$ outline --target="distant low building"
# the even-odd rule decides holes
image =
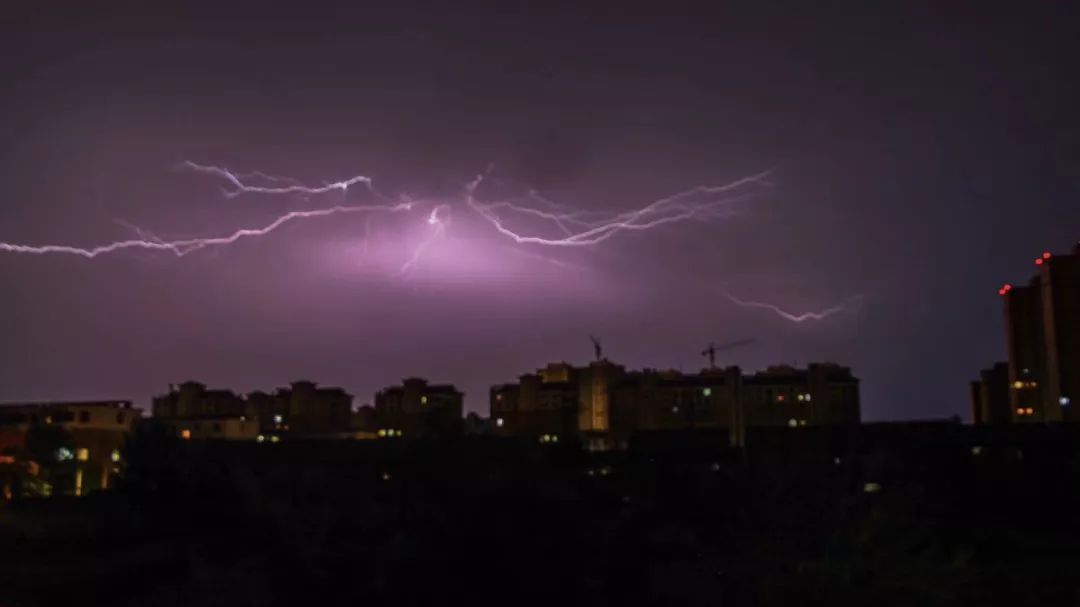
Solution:
[[[496,435],[533,438],[541,442],[580,441],[592,449],[626,445],[635,434],[652,432],[695,431],[724,432],[732,445],[744,445],[747,427],[770,426],[798,428],[810,425],[858,425],[860,418],[858,381],[848,368],[830,363],[813,363],[803,370],[781,365],[750,375],[743,375],[738,367],[704,369],[699,374],[654,370],[630,371],[605,359],[599,359],[582,368],[559,362],[520,377],[518,383],[493,386],[490,393],[490,422]]]
[[[255,440],[259,434],[258,416],[254,404],[230,390],[208,389],[204,384],[188,380],[177,387],[171,385],[168,393],[153,398],[152,403],[153,416],[156,423],[165,425],[181,439],[189,440],[210,439],[233,440]]]
[[[979,379],[971,383],[971,399],[972,419],[975,424],[984,424],[995,425],[1009,422],[1012,418],[1012,407],[1010,399],[1009,367],[1008,363],[998,362],[993,367],[981,371]]]
[[[301,380],[270,393],[256,391],[246,395],[239,395],[230,390],[210,389],[198,382],[188,381],[176,388],[171,386],[168,393],[153,399],[154,419],[171,427],[181,439],[253,440],[276,441],[289,437],[349,436],[353,431],[352,396],[340,388],[323,388],[311,381]]]
[[[422,378],[406,378],[400,386],[388,387],[376,393],[374,412],[377,436],[381,438],[409,438],[458,435],[463,431],[463,394],[452,385],[444,384],[430,384]]]
[[[267,434],[305,436],[349,432],[353,427],[352,396],[340,387],[318,387],[316,383],[304,380],[291,382],[290,387],[278,389],[274,394],[251,392],[246,398],[252,412],[258,418],[261,432]]]

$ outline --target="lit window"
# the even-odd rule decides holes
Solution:
[[[1069,397],[1062,396],[1059,400],[1059,404],[1062,406],[1068,406],[1070,405],[1071,401]]]
[[[972,455],[980,455],[982,452],[982,447],[978,445],[974,445],[976,446],[972,446],[971,451]]]
[[[676,404],[675,406],[672,406],[672,412],[677,414],[678,412],[679,414],[679,408]]]
[[[842,460],[841,459],[840,457],[834,457],[833,459],[833,463],[836,465],[840,465]]]
[[[428,400],[428,398],[425,394],[425,396],[422,396],[420,400],[421,404],[427,404]]]
[[[789,427],[797,427],[798,425],[798,420],[792,418],[788,420],[788,423]]]
[[[882,487],[879,483],[873,482],[869,482],[864,484],[864,492],[869,493],[876,493],[881,491]]]
[[[497,394],[496,396],[496,400],[498,401],[502,401],[503,399],[503,394]]]
[[[66,461],[71,460],[74,456],[70,449],[64,447],[60,447],[56,453],[58,461]]]
[[[272,443],[276,443],[280,441],[280,437],[276,435],[272,435],[270,438],[270,440]]]
[[[387,481],[391,480],[392,476],[389,472],[383,472],[382,475],[382,480]]]
[[[261,443],[265,441],[266,439],[267,438],[263,435],[261,434],[256,437],[257,442]]]
[[[806,393],[804,396],[804,400],[807,402],[811,402],[812,400],[812,396],[810,393]]]
[[[1023,415],[1024,413],[1024,409],[1022,408],[1017,408],[1016,410],[1016,414],[1019,415]]]
[[[182,429],[180,432],[180,437],[185,440],[190,440],[191,438],[191,430],[189,429]]]
[[[500,417],[495,419],[496,427],[500,428],[504,426],[504,419]]]
[[[802,419],[800,420],[799,421],[799,426],[806,426],[807,424],[807,420],[803,419]]]
[[[1028,406],[1025,410],[1025,414],[1028,415],[1032,415],[1033,413],[1033,408],[1029,407]]]
[[[785,399],[785,395],[781,394],[779,394],[778,396],[777,394],[776,400],[779,402],[783,402]]]
[[[377,433],[378,437],[386,437],[388,432],[384,429],[379,429]]]
[[[711,466],[711,470],[715,472],[719,471],[721,468],[720,464],[718,462],[714,462]]]
[[[558,441],[559,440],[557,435],[551,435],[550,439],[552,443],[557,443]]]
[[[1018,390],[1023,388],[1024,386],[1024,382],[1018,380],[1013,383],[1013,387]]]
[[[47,415],[44,419],[45,424],[51,424],[53,421],[53,419],[51,415]]]
[[[78,448],[76,451],[76,459],[79,461],[89,461],[89,452],[87,448]]]
[[[112,462],[117,463],[121,460],[121,454],[118,449],[114,449],[111,453],[110,458]]]
[[[712,392],[711,388],[707,387],[703,388],[702,392],[703,396],[707,397],[711,396]]]
[[[280,414],[276,414],[273,416],[273,420],[275,424],[279,424],[283,423],[283,416]]]

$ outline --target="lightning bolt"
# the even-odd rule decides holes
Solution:
[[[372,178],[361,175],[315,187],[305,185],[294,179],[269,175],[258,171],[244,174],[237,174],[223,167],[203,165],[190,161],[185,161],[181,164],[182,168],[219,177],[231,184],[234,189],[226,190],[225,195],[230,198],[246,193],[278,195],[289,194],[317,195],[332,192],[347,192],[351,186],[362,184],[371,192],[377,194],[372,187]],[[271,183],[284,183],[285,185],[268,186],[252,185],[243,181],[252,177],[260,178]]]
[[[770,185],[767,180],[769,171],[717,186],[699,186],[652,202],[640,208],[613,214],[576,209],[555,203],[530,190],[526,197],[485,203],[477,200],[477,192],[487,174],[480,174],[465,187],[465,204],[500,233],[517,243],[564,247],[577,247],[597,245],[622,232],[646,231],[667,224],[694,219],[712,219],[726,215],[725,207],[750,195],[741,191],[753,186]],[[343,205],[287,212],[263,227],[239,229],[225,236],[166,240],[140,228],[127,224],[139,237],[92,247],[79,247],[67,245],[28,245],[0,242],[0,251],[33,254],[69,254],[90,258],[127,249],[139,249],[168,252],[181,256],[203,248],[228,245],[244,238],[267,235],[290,221],[351,213],[397,212],[410,209],[419,204],[435,204],[431,201],[417,201],[403,196],[394,204],[374,188],[371,177],[360,175],[318,186],[308,186],[292,178],[275,176],[260,172],[236,173],[227,168],[184,161],[181,168],[222,179],[230,186],[224,193],[229,198],[243,194],[316,196],[333,192],[348,192],[350,188],[359,184],[387,204],[375,205]],[[563,232],[563,237],[555,238],[519,234],[505,225],[500,210],[550,221]],[[408,273],[435,241],[445,235],[449,216],[449,206],[441,204],[434,206],[427,219],[432,231],[419,245],[400,270]],[[544,207],[529,206],[530,202]]]
[[[756,308],[768,310],[789,321],[797,323],[802,323],[808,321],[821,321],[841,312],[852,311],[851,305],[862,299],[863,295],[857,295],[835,306],[816,312],[807,312],[800,314],[795,314],[784,310],[777,305],[765,302],[743,300],[725,291],[725,296],[738,306],[746,308]]]
[[[449,207],[444,205],[434,207],[428,216],[427,223],[431,228],[431,233],[417,245],[411,257],[402,266],[399,272],[402,275],[408,274],[419,262],[422,257],[429,247],[437,240],[445,235],[448,220],[441,217],[439,212],[448,213]]]
[[[262,228],[247,228],[239,229],[226,236],[209,238],[193,238],[165,241],[156,237],[133,239],[113,242],[106,245],[89,248],[84,248],[65,245],[42,245],[38,246],[22,245],[0,242],[0,251],[19,253],[38,254],[58,253],[76,255],[91,259],[106,254],[128,249],[140,249],[170,252],[181,257],[189,253],[206,247],[228,245],[244,238],[267,235],[288,222],[298,219],[314,218],[346,213],[371,212],[393,212],[411,210],[412,203],[401,203],[390,207],[379,205],[336,206],[319,209],[287,212]]]
[[[512,201],[480,202],[475,194],[485,179],[485,174],[480,174],[466,186],[466,203],[499,232],[520,244],[535,244],[549,246],[575,247],[596,245],[623,231],[644,231],[668,224],[693,219],[714,218],[723,214],[723,208],[735,202],[747,199],[749,194],[731,194],[750,185],[767,185],[768,171],[719,186],[700,186],[656,200],[640,208],[591,221],[580,219],[588,213],[583,211],[563,212],[547,200],[550,211],[523,206]],[[553,222],[565,235],[559,239],[520,234],[510,229],[495,210],[506,209],[519,213],[536,216]],[[694,201],[705,196],[705,201]],[[577,226],[576,230],[571,228],[571,224]]]

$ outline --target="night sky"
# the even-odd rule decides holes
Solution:
[[[553,7],[537,2],[415,7],[396,2],[350,9],[188,3],[165,10],[84,6],[7,9],[0,36],[0,243],[90,247],[133,238],[198,239],[266,225],[287,211],[404,200],[424,201],[405,213],[344,214],[289,222],[273,233],[178,255],[132,248],[96,257],[0,252],[0,401],[128,397],[141,405],[186,378],[236,390],[270,389],[300,378],[345,387],[366,404],[377,389],[414,374],[463,388],[468,411],[487,411],[487,387],[558,359],[582,364],[593,356],[588,334],[599,336],[608,358],[628,366],[700,370],[705,345],[754,338],[754,343],[720,354],[719,361],[752,370],[771,364],[831,360],[850,365],[862,380],[863,416],[869,420],[967,415],[967,380],[1004,354],[999,285],[1027,280],[1042,250],[1064,252],[1080,238],[1080,26],[1065,3],[1023,4],[1024,14],[885,3],[764,7],[672,14]],[[590,247],[514,243],[462,202],[465,187],[481,172],[497,190],[538,193],[585,211],[620,213],[699,185],[722,185],[767,170],[769,178],[716,214],[615,235]],[[315,186],[357,175],[371,176],[384,201],[359,188],[318,195],[227,195],[227,181],[181,168],[184,161],[290,177]],[[764,307],[738,307],[728,295],[799,314],[843,307],[822,319],[795,323]],[[513,230],[559,237],[541,218],[517,217]],[[425,221],[438,205],[439,234]]]

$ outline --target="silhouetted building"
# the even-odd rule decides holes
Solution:
[[[704,370],[697,374],[655,370],[629,371],[602,358],[580,368],[561,362],[522,376],[517,384],[496,385],[491,389],[490,414],[494,432],[499,435],[535,438],[545,443],[569,439],[580,440],[591,449],[625,446],[634,435],[641,432],[706,431],[726,433],[731,445],[744,445],[746,426],[858,425],[860,417],[858,382],[847,368],[829,363],[811,364],[806,370],[782,366],[744,377],[738,367]]]
[[[187,440],[213,439],[226,440],[256,440],[259,435],[259,423],[254,404],[230,390],[208,389],[204,384],[188,380],[177,387],[170,385],[169,393],[153,398],[152,407],[155,423],[164,424],[180,438]]]
[[[0,429],[7,437],[6,442],[24,445],[26,433],[36,426],[56,426],[64,429],[71,437],[75,449],[70,453],[57,454],[60,459],[69,458],[78,463],[72,487],[56,487],[55,492],[82,495],[91,490],[108,488],[121,462],[121,450],[128,434],[141,415],[141,411],[132,407],[132,402],[124,400],[108,401],[47,402],[0,404]]]
[[[1012,422],[1041,422],[1080,421],[1080,411],[1070,405],[1080,392],[1080,243],[1068,255],[1056,255],[1046,252],[1036,258],[1037,273],[1026,286],[1004,285],[998,292],[1003,297],[1008,356],[1009,417]],[[992,419],[975,417],[976,423],[990,423]]]
[[[290,387],[278,389],[273,395],[258,391],[250,393],[247,398],[250,409],[258,418],[260,431],[266,435],[289,433],[296,435],[311,435],[348,432],[352,427],[352,396],[340,388],[320,388],[314,382],[301,380],[291,383]]]
[[[1009,422],[1012,417],[1012,406],[1010,400],[1009,365],[1004,362],[1000,362],[991,367],[980,372],[980,379],[971,383],[971,397],[972,417],[975,424],[999,424]]]
[[[848,368],[832,363],[810,363],[806,369],[798,369],[787,365],[771,366],[764,371],[743,377],[742,401],[745,412],[745,425],[754,427],[775,426],[800,427],[806,426],[859,424],[860,419],[859,383]]]
[[[174,388],[172,384],[167,394],[153,398],[152,405],[153,418],[174,418],[183,419],[216,417],[229,418],[253,417],[254,413],[249,404],[240,396],[230,390],[208,389],[204,384],[193,381],[187,381]]]
[[[612,433],[620,443],[627,441],[634,433],[679,430],[726,430],[730,444],[738,445],[743,443],[743,413],[740,401],[741,376],[739,368],[733,366],[722,369],[708,369],[696,374],[685,374],[671,370],[666,371],[646,370],[626,374],[614,389],[612,413]]]
[[[429,384],[426,380],[418,378],[406,378],[400,386],[387,387],[375,394],[375,415],[378,437],[383,438],[411,438],[453,435],[462,433],[463,394],[450,384]]]
[[[295,381],[287,388],[278,389],[272,395],[258,390],[242,397],[230,390],[208,390],[204,384],[191,381],[183,383],[177,388],[171,386],[168,394],[153,398],[154,417],[162,423],[169,424],[182,439],[261,440],[275,442],[285,436],[301,436],[305,437],[349,435],[353,425],[352,396],[340,388],[320,388],[313,381]]]

